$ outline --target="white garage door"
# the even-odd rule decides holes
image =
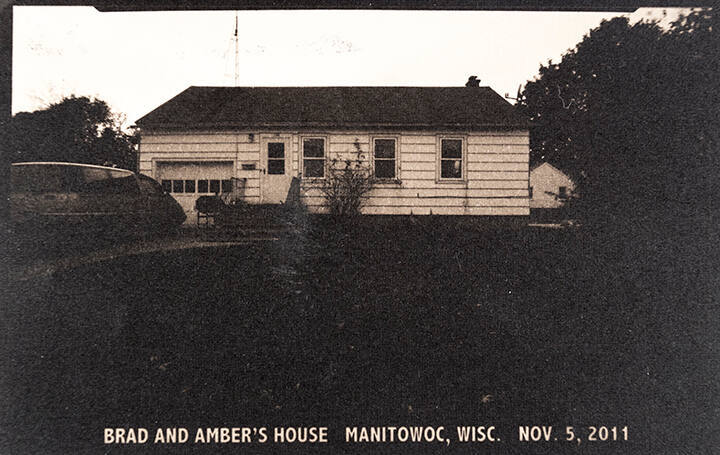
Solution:
[[[162,184],[164,189],[171,194],[183,207],[188,214],[194,211],[195,200],[200,196],[226,193],[232,191],[233,161],[219,161],[217,162],[158,162],[156,169],[156,179]],[[188,216],[188,221],[192,221],[192,217]]]

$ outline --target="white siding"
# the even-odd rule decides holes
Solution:
[[[400,132],[382,131],[376,136],[393,136],[398,138],[398,181],[394,183],[380,183],[370,193],[363,212],[369,214],[397,214],[498,215],[529,215],[529,136],[527,131],[455,133],[451,132]],[[265,131],[248,132],[195,132],[164,134],[144,134],[140,144],[140,172],[157,177],[156,163],[171,161],[231,161],[235,163],[235,177],[246,179],[246,199],[252,204],[260,201],[260,135],[276,133]],[[377,132],[359,131],[307,131],[281,132],[292,137],[289,167],[294,175],[299,175],[301,165],[300,136],[321,136],[326,138],[326,154],[328,158],[349,156],[356,151],[356,142],[366,157],[370,156],[372,139]],[[438,180],[438,138],[441,134],[451,137],[463,137],[465,141],[464,180],[448,182]],[[303,180],[300,193],[311,211],[322,211],[323,200],[316,184]],[[243,164],[255,164],[255,170],[243,170]]]
[[[558,198],[560,187],[566,187],[568,195],[571,195],[574,189],[574,184],[570,178],[562,172],[547,163],[543,163],[530,172],[530,185],[533,189],[533,194],[530,203],[530,208],[556,208],[560,207],[564,204],[563,200]]]

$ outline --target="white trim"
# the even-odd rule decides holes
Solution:
[[[467,163],[468,159],[467,154],[467,135],[448,135],[440,134],[437,135],[436,148],[436,183],[458,183],[467,182]],[[461,140],[461,178],[444,178],[441,176],[442,172],[442,140]]]
[[[284,144],[285,162],[285,171],[283,175],[291,178],[293,173],[292,164],[292,145],[293,135],[286,133],[261,133],[256,136],[256,140],[258,141],[260,150],[259,155],[259,166],[258,170],[259,180],[258,184],[259,198],[261,204],[265,198],[265,192],[266,178],[268,174],[268,149],[267,147],[270,142],[281,142]],[[279,174],[270,174],[273,175],[281,175]]]
[[[382,134],[378,135],[370,135],[370,162],[372,167],[373,177],[377,179],[377,183],[386,183],[390,184],[395,183],[400,179],[401,162],[400,151],[400,137],[397,135]],[[394,157],[395,164],[394,177],[390,178],[379,178],[375,177],[375,140],[377,140],[388,139],[394,140],[395,144]],[[389,161],[389,159],[381,159],[381,161]]]
[[[299,163],[298,171],[302,179],[307,181],[322,180],[326,178],[328,169],[327,166],[329,155],[329,134],[299,134]],[[323,139],[323,177],[305,177],[304,161],[305,159],[304,151],[304,141],[307,139]],[[309,157],[308,160],[322,160],[318,157]]]

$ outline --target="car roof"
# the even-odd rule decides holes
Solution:
[[[132,171],[125,169],[110,167],[106,166],[94,165],[81,163],[61,162],[19,162],[17,163],[12,163],[12,166],[41,166],[45,165],[50,166],[67,166],[80,167],[91,168],[124,172],[131,174],[135,174]]]

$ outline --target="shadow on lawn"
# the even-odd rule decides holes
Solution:
[[[330,426],[330,444],[311,448],[323,452],[435,453],[441,448],[432,444],[354,446],[342,443],[345,425],[445,425],[454,439],[454,425],[495,425],[503,443],[485,449],[501,453],[527,453],[528,445],[517,442],[517,425],[553,425],[561,438],[566,426],[629,426],[630,440],[583,447],[591,453],[657,453],[674,446],[704,450],[714,420],[704,405],[717,393],[717,385],[703,381],[711,368],[708,319],[701,319],[703,292],[691,292],[692,283],[643,261],[628,261],[622,248],[599,243],[582,230],[492,229],[442,223],[432,219],[387,223],[361,222],[340,228],[327,220],[296,218],[282,240],[233,248],[196,250],[127,258],[58,275],[10,291],[4,317],[9,363],[4,381],[14,393],[4,398],[2,453],[86,451],[91,454],[103,449],[103,427],[188,427],[247,426]],[[533,453],[575,452],[571,444],[532,444]],[[237,446],[187,445],[173,450],[236,450]],[[454,442],[446,453],[474,453],[478,447]],[[677,419],[666,414],[669,406],[695,418]],[[277,444],[254,445],[252,451],[277,452]],[[308,452],[308,445],[284,446],[280,449]]]

